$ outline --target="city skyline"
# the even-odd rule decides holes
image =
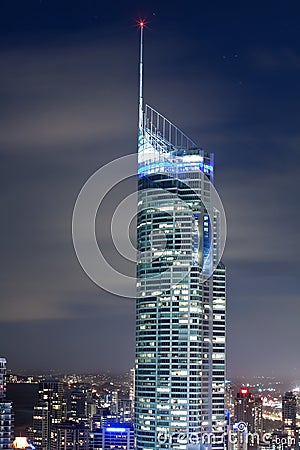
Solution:
[[[66,375],[55,378],[42,375],[35,377],[23,377],[9,376],[7,380],[8,392],[8,398],[13,401],[14,425],[14,436],[29,436],[29,442],[33,443],[36,449],[45,448],[39,441],[40,437],[49,443],[44,420],[51,417],[55,423],[51,426],[51,444],[57,445],[59,436],[63,430],[68,430],[68,440],[76,440],[76,430],[83,433],[82,445],[86,447],[89,441],[91,445],[99,445],[99,439],[105,436],[99,426],[109,427],[107,431],[114,440],[116,438],[109,432],[126,431],[126,424],[130,424],[132,420],[132,413],[131,394],[133,387],[133,378],[127,372],[126,376],[113,377],[105,375],[88,376],[72,375]],[[298,414],[299,406],[299,387],[292,392],[286,390],[282,384],[275,381],[265,379],[258,383],[251,384],[226,382],[226,409],[230,414],[233,434],[232,439],[236,439],[236,426],[242,433],[246,424],[252,436],[260,436],[262,442],[277,442],[279,438],[286,443],[287,433],[294,433],[298,429],[291,423],[296,421],[298,428],[300,423]],[[94,431],[88,437],[87,428],[83,421],[88,420]],[[59,419],[59,407],[64,414],[64,418]],[[48,415],[52,408],[58,413]],[[160,432],[160,443],[164,436]],[[54,392],[60,393],[58,397]]]
[[[0,330],[1,350],[12,368],[48,369],[94,371],[103,369],[122,370],[133,366],[134,342],[134,301],[113,297],[93,285],[78,265],[71,243],[70,222],[76,197],[85,180],[98,168],[112,159],[133,152],[136,147],[136,122],[138,34],[135,30],[135,17],[145,17],[148,22],[146,95],[157,108],[195,139],[199,145],[216,153],[217,187],[226,209],[229,232],[224,258],[228,272],[228,366],[229,375],[256,374],[282,375],[287,371],[296,378],[300,368],[295,358],[300,333],[297,320],[299,313],[297,281],[298,248],[297,231],[297,179],[299,172],[298,98],[299,48],[295,18],[297,9],[295,1],[281,11],[279,2],[272,3],[271,10],[255,3],[243,10],[235,6],[219,7],[217,16],[211,7],[180,6],[180,11],[172,10],[155,2],[149,7],[133,3],[131,8],[120,6],[116,13],[109,6],[84,8],[79,1],[72,15],[66,7],[56,20],[50,13],[56,9],[42,2],[14,12],[7,7],[8,22],[1,29],[3,40],[1,48],[5,69],[1,76],[4,96],[1,147],[4,171],[2,196],[4,216],[2,224],[4,270],[2,276],[1,326]],[[101,236],[107,253],[112,249],[105,230]],[[287,321],[286,333],[280,334],[283,310]],[[78,350],[90,348],[78,361]],[[127,193],[135,187],[133,182],[125,187]],[[196,27],[191,24],[191,17],[198,17]],[[37,341],[36,336],[43,336],[41,345]],[[107,223],[111,213],[107,204]],[[111,198],[118,200],[118,192]],[[9,341],[5,338],[14,331]],[[180,20],[181,28],[174,26]]]

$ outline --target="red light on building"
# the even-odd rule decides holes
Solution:
[[[248,388],[241,388],[240,390],[240,394],[245,395],[247,395],[249,392]]]

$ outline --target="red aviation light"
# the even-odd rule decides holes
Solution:
[[[241,388],[240,390],[240,394],[245,395],[247,395],[249,392],[248,388]]]

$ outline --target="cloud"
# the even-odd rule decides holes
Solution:
[[[252,170],[248,171],[240,169],[239,171],[233,172],[228,171],[223,177],[223,184],[222,197],[225,203],[225,209],[228,221],[228,243],[226,249],[226,257],[229,263],[235,261],[251,263],[259,262],[285,264],[291,262],[298,265],[300,258],[299,242],[295,241],[300,217],[297,206],[298,200],[298,187],[296,181],[297,173],[291,170],[287,175],[282,171],[258,171]]]
[[[228,328],[227,340],[228,346],[227,363],[229,371],[228,376],[239,376],[276,375],[276,377],[298,377],[300,367],[298,361],[293,357],[297,352],[297,345],[300,336],[297,324],[299,313],[299,295],[293,295],[276,293],[275,289],[268,293],[261,289],[264,285],[251,286],[250,282],[244,288],[246,297],[246,291],[250,287],[252,301],[245,302],[241,297],[240,308],[235,301],[234,306],[238,311],[234,312],[233,307],[229,307],[228,321],[233,325]],[[284,338],[280,331],[284,329]]]
[[[98,141],[107,142],[114,133],[117,127],[123,136],[131,134],[134,125],[131,119],[135,114],[134,106],[130,100],[133,96],[132,88],[126,89],[120,82],[120,78],[124,82],[130,75],[134,75],[126,62],[133,57],[133,53],[125,42],[122,49],[116,47],[113,42],[109,46],[100,41],[93,44],[86,42],[78,46],[68,44],[51,48],[27,48],[5,51],[1,55],[5,69],[1,75],[1,89],[7,101],[7,111],[1,122],[1,148],[37,148],[41,151],[69,144],[85,145]],[[127,104],[127,115],[123,113]]]
[[[136,136],[137,103],[138,71],[138,47],[136,41],[134,47],[131,41],[107,40],[96,33],[79,33],[59,42],[1,50],[0,54],[4,69],[1,74],[0,92],[3,96],[5,109],[0,126],[0,143],[2,152],[50,152],[59,147],[61,151],[72,146],[85,148],[92,145],[99,148],[110,143],[119,135],[123,141]],[[179,72],[170,71],[170,64],[181,66],[182,57],[176,46],[161,54],[155,51],[157,43],[154,39],[146,60],[147,77],[149,81],[145,82],[145,99],[150,98],[152,105],[163,111],[182,128],[188,127],[194,129],[200,122],[203,129],[227,124],[230,116],[229,99],[226,95],[226,83],[222,85],[219,79],[212,78],[208,68],[203,65],[201,72],[186,74],[187,81],[183,82]],[[184,44],[180,42],[180,47],[184,55]]]
[[[111,314],[102,309],[102,314],[86,319],[83,315],[72,320],[47,320],[0,323],[0,342],[6,344],[1,346],[0,353],[7,356],[9,367],[15,371],[25,370],[31,373],[35,370],[50,372],[54,371],[93,373],[100,371],[115,371],[119,372],[134,366],[134,311],[131,307],[130,313],[125,317],[117,313]],[[8,335],[15,339],[7,339]]]
[[[279,48],[273,49],[275,48],[263,48],[252,50],[250,55],[250,59],[252,63],[257,69],[268,72],[298,72],[300,69],[300,56],[294,49],[290,48]]]

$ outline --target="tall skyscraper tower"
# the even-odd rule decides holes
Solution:
[[[0,358],[0,449],[2,450],[9,449],[12,440],[13,434],[13,421],[12,402],[6,400],[6,358]]]
[[[242,387],[236,396],[235,401],[235,418],[237,422],[242,422],[246,424],[249,432],[255,433],[261,436],[263,429],[262,399],[253,395],[247,387]]]
[[[73,421],[65,421],[62,423],[57,423],[52,426],[50,445],[47,449],[54,450],[89,450],[89,430],[88,425],[83,422],[78,423]]]
[[[286,392],[283,397],[282,400],[282,416],[283,428],[296,428],[297,405],[297,399],[296,395],[292,392]]]
[[[50,439],[52,428],[55,424],[59,424],[65,420],[66,416],[66,406],[63,383],[57,380],[46,380],[39,383],[38,398],[38,405],[34,406],[33,423],[30,435],[30,439],[34,444],[37,450],[45,450],[49,449],[50,443]]]
[[[6,399],[6,359],[4,358],[0,358],[0,401],[2,401]]]
[[[219,261],[220,255],[219,211],[212,207],[214,164],[213,155],[204,151],[168,120],[148,105],[143,107],[143,25],[141,21],[140,87],[139,106],[138,162],[138,204],[137,233],[138,256],[137,263],[136,338],[135,415],[136,450],[179,449],[198,449],[202,440],[209,448],[224,449],[225,345],[225,266]]]

